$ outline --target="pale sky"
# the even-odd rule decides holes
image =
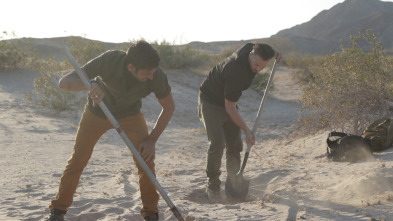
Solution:
[[[83,36],[90,39],[116,43],[144,38],[148,42],[165,40],[171,43],[183,44],[193,41],[200,41],[205,42],[235,40],[235,41],[269,37],[281,30],[306,22],[323,10],[330,8],[345,0],[205,0],[113,0],[109,1],[95,0],[2,0],[0,16],[0,37],[3,31],[14,32],[19,37],[47,38],[69,36]]]

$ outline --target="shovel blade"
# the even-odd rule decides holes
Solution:
[[[232,178],[228,178],[225,185],[225,191],[227,199],[234,201],[245,201],[247,197],[249,189],[249,185],[250,181],[243,178],[244,177],[240,174],[233,176]]]

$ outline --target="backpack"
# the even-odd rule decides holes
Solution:
[[[365,129],[361,135],[364,139],[366,139],[370,144],[372,152],[377,151],[382,151],[387,149],[391,147],[392,146],[393,136],[393,130],[392,132],[393,126],[393,120],[387,117],[384,117],[377,120],[371,124]]]
[[[352,163],[366,158],[372,156],[372,153],[369,142],[361,136],[357,135],[348,134],[346,133],[333,131],[329,133],[327,140],[327,158],[334,161],[345,162],[350,162]]]

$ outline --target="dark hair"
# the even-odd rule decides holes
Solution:
[[[143,40],[139,40],[139,41],[133,43],[128,49],[126,55],[127,53],[126,62],[128,64],[132,64],[137,70],[142,69],[153,68],[157,68],[159,65],[160,60],[159,56],[157,52],[150,44]]]
[[[255,43],[253,49],[254,54],[259,55],[264,61],[269,60],[274,57],[276,52],[270,45],[263,43]]]

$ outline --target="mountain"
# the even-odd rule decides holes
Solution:
[[[382,42],[385,49],[393,50],[393,2],[385,2],[377,0],[347,0],[342,3],[337,4],[330,9],[322,11],[309,21],[291,28],[280,31],[270,38],[288,38],[294,45],[294,47],[304,52],[315,54],[320,54],[326,52],[338,50],[341,41],[345,44],[350,41],[350,35],[357,35],[360,28],[365,30],[369,29],[378,36],[378,40]]]

